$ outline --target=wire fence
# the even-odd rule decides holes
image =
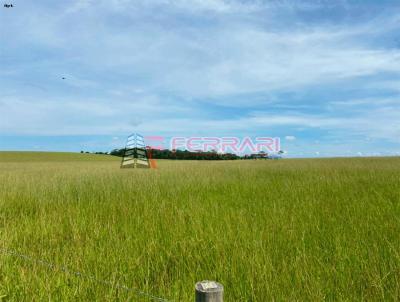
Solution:
[[[1,248],[0,249],[0,254],[1,254],[21,259],[27,262],[35,263],[41,266],[45,267],[54,271],[62,272],[68,274],[91,281],[97,283],[105,285],[109,287],[120,289],[134,294],[154,301],[169,302],[173,302],[173,300],[168,300],[137,289],[131,288],[121,284],[110,281],[97,278],[91,275],[86,274],[76,271],[70,269],[65,266],[59,266],[55,264],[45,260],[39,259],[23,254],[16,252],[17,251]]]

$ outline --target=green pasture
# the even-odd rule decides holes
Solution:
[[[158,169],[119,169],[119,158],[105,155],[56,153],[0,152],[0,301],[152,301],[150,296],[137,295],[136,290],[172,301],[194,301],[194,283],[206,279],[215,280],[225,285],[225,301],[396,301],[400,300],[400,158],[356,158],[214,161],[158,161]],[[30,257],[24,258],[10,252]],[[133,290],[124,290],[123,285]],[[70,272],[81,272],[81,276]]]

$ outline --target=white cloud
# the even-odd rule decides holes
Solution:
[[[66,9],[66,13],[75,13],[88,8],[92,5],[94,1],[92,0],[76,0],[75,2]]]
[[[328,105],[330,105],[337,110],[348,110],[350,106],[351,107],[370,108],[372,107],[370,106],[378,106],[380,107],[390,105],[400,105],[400,95],[396,97],[371,97],[356,99],[352,99],[340,101],[333,101]]]
[[[302,114],[285,113],[275,114],[260,111],[251,113],[235,118],[227,118],[213,119],[195,115],[191,107],[191,103],[174,103],[164,106],[162,99],[155,97],[142,96],[133,100],[119,101],[117,106],[106,99],[84,98],[73,99],[63,98],[44,100],[39,101],[28,97],[24,99],[12,97],[6,97],[0,98],[0,113],[4,118],[0,120],[0,134],[49,135],[109,134],[116,136],[122,133],[128,133],[135,129],[148,134],[173,135],[187,134],[194,135],[201,133],[205,135],[211,135],[219,133],[235,134],[263,129],[267,135],[272,135],[271,129],[278,127],[299,127],[307,129],[315,129],[335,132],[339,136],[357,135],[370,138],[370,140],[379,139],[400,143],[400,111],[399,106],[389,106],[376,108],[372,111],[366,110],[357,112],[357,116],[346,117],[331,115],[326,113]],[[284,139],[291,141],[297,138],[292,135],[287,135]]]
[[[398,72],[400,68],[400,52],[396,49],[385,49],[379,46],[374,47],[365,43],[371,34],[371,28],[382,28],[381,19],[371,21],[366,25],[309,25],[303,24],[296,29],[275,26],[282,22],[273,13],[277,9],[292,9],[297,6],[288,0],[285,5],[276,5],[273,11],[266,9],[271,6],[259,1],[247,2],[238,1],[196,0],[187,1],[158,0],[154,2],[117,0],[103,1],[90,6],[90,1],[79,0],[71,8],[88,11],[84,15],[80,15],[77,22],[64,15],[53,15],[43,18],[32,13],[25,15],[30,26],[17,34],[18,43],[22,46],[28,41],[46,47],[56,47],[83,68],[105,72],[116,69],[133,78],[143,77],[145,86],[153,90],[170,92],[187,98],[214,97],[243,93],[268,92],[283,90],[298,90],[305,86],[318,85],[386,72]],[[256,18],[242,18],[235,15],[217,15],[210,20],[192,16],[194,21],[178,25],[174,14],[177,8],[200,10],[204,9],[222,12],[235,10],[244,15],[260,10],[271,19],[267,27]],[[153,10],[157,5],[165,8],[158,13]],[[121,25],[116,20],[116,12],[121,19]],[[145,17],[151,13],[150,21]]]
[[[93,55],[85,54],[85,64],[96,65],[102,59],[101,66],[108,68],[131,68],[133,76],[137,72],[143,72],[151,77],[152,81],[146,84],[158,90],[168,89],[174,93],[187,97],[215,97],[240,93],[269,92],[279,90],[296,90],[306,86],[317,85],[385,72],[397,72],[400,68],[400,52],[392,50],[370,49],[358,44],[344,34],[339,36],[332,33],[333,28],[326,28],[316,35],[311,29],[300,32],[284,32],[274,33],[258,28],[252,28],[247,25],[242,26],[227,24],[226,26],[201,31],[194,34],[190,32],[167,32],[162,29],[152,29],[152,35],[160,37],[156,40],[149,40],[148,36],[138,32],[130,39],[124,34],[110,36],[107,32],[93,45],[100,44],[99,50]]]

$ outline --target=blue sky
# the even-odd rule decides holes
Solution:
[[[92,0],[45,1],[13,0],[14,8],[0,10],[0,150],[106,151],[123,146],[126,135],[136,131],[144,135],[183,136],[263,136],[280,137],[282,145],[288,156],[298,157],[380,155],[400,155],[400,1],[326,1],[152,0]]]

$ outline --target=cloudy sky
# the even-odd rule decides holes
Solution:
[[[0,150],[108,151],[116,147],[123,147],[126,136],[134,131],[144,135],[183,136],[261,136],[280,137],[283,149],[291,156],[347,156],[400,154],[400,1],[365,1],[220,0],[35,0],[12,0],[13,8],[0,8]]]

